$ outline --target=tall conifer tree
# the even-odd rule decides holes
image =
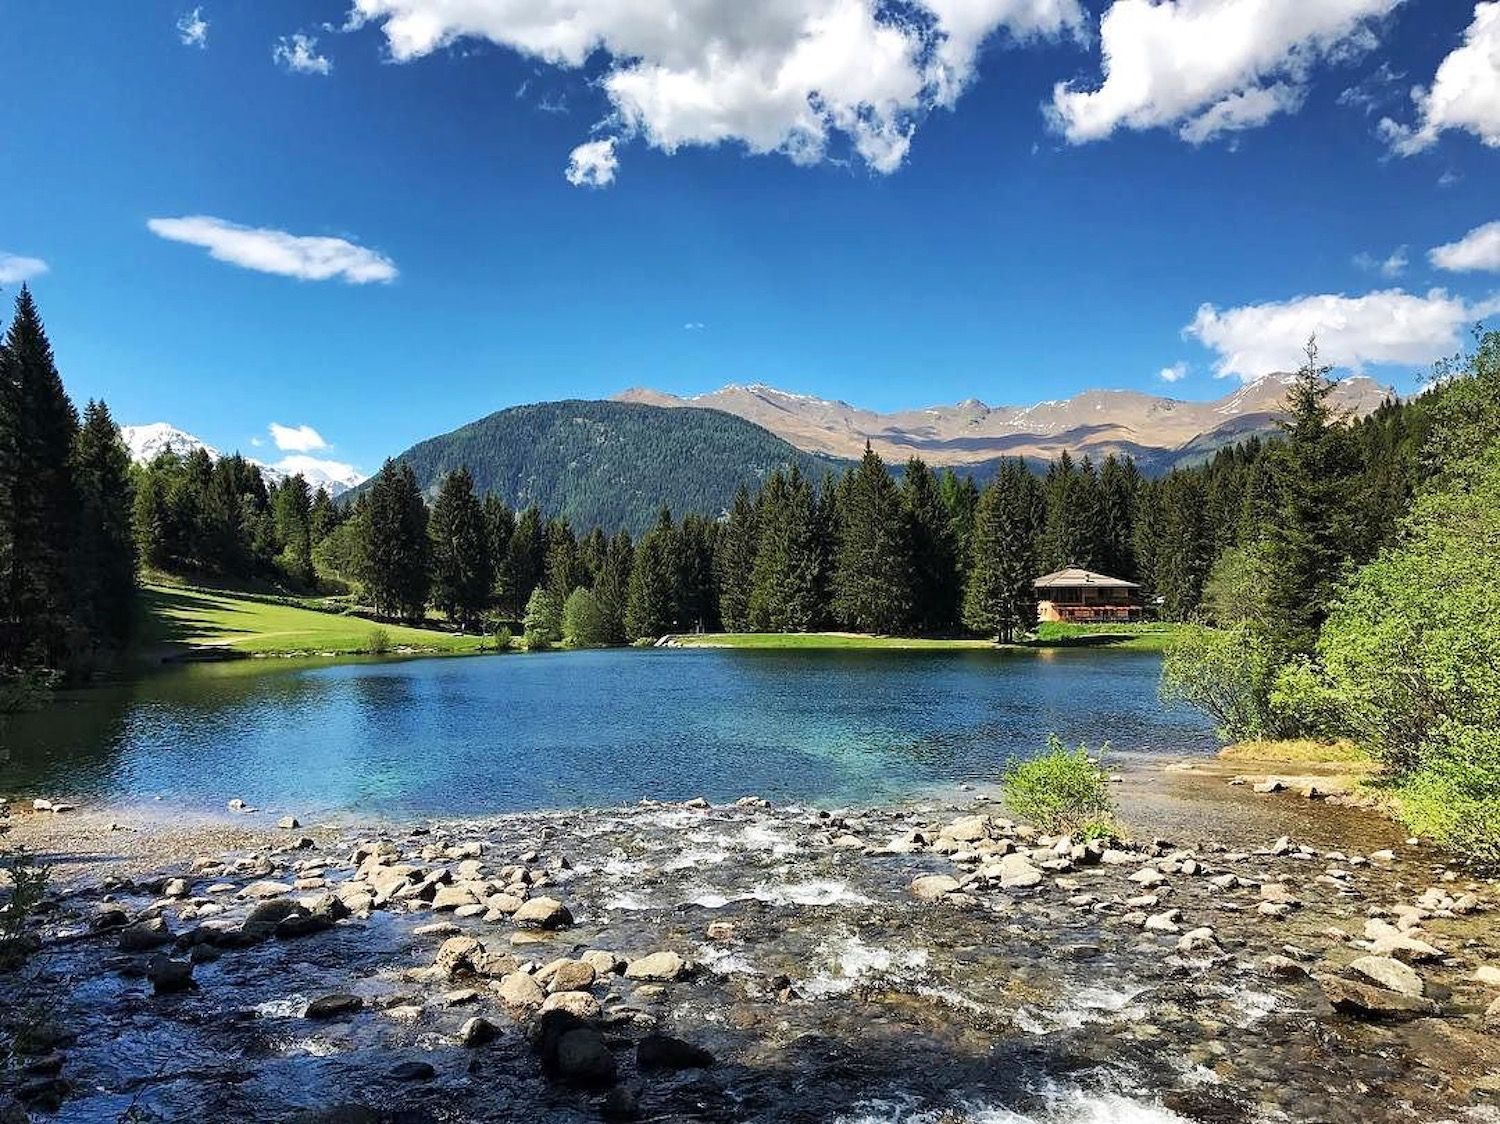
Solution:
[[[894,633],[907,628],[913,617],[913,572],[908,511],[881,458],[868,445],[859,465],[849,473],[839,491],[839,528],[836,541],[832,585],[832,611],[839,625],[861,632]]]
[[[463,627],[471,626],[485,610],[493,583],[493,558],[484,511],[474,489],[473,479],[466,468],[459,468],[445,477],[433,506],[428,524],[432,564],[432,601],[453,621]]]
[[[132,526],[133,499],[129,455],[105,403],[89,401],[74,447],[74,474],[79,494],[77,550],[74,557],[77,579],[73,594],[86,630],[95,647],[120,648],[129,638],[134,618],[136,583],[136,557]]]
[[[981,495],[975,512],[963,609],[963,621],[971,630],[994,637],[999,642],[1011,642],[1017,634],[1031,628],[1035,621],[1035,596],[1032,581],[1039,575],[1036,554],[1039,485],[1021,460],[1007,461]]]

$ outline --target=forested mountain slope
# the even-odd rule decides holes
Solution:
[[[569,400],[508,408],[439,436],[422,441],[394,458],[411,466],[423,490],[431,497],[449,471],[467,466],[480,493],[495,493],[517,510],[533,503],[550,516],[564,516],[575,528],[642,531],[651,525],[662,503],[678,514],[693,511],[713,516],[728,508],[741,484],[753,490],[775,469],[796,467],[815,481],[849,463],[801,451],[755,424],[718,410],[664,407],[604,401]]]

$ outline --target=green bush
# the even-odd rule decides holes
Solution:
[[[513,645],[513,637],[510,628],[501,624],[493,633],[493,646],[495,651],[502,652],[510,650]]]
[[[49,873],[47,867],[37,864],[28,852],[19,850],[10,857],[5,867],[9,890],[0,902],[0,971],[12,970],[20,966],[35,947],[33,938],[24,928],[45,896]]]
[[[376,627],[370,630],[367,636],[366,642],[362,649],[364,653],[374,655],[383,655],[390,652],[392,644],[389,632],[383,628]]]
[[[605,646],[608,642],[608,625],[597,598],[590,589],[580,587],[573,590],[564,604],[562,616],[562,627],[564,642],[570,648],[588,648]]]
[[[1273,669],[1260,641],[1246,628],[1221,630],[1198,627],[1188,629],[1165,650],[1159,691],[1164,702],[1183,702],[1213,718],[1220,739],[1233,742],[1279,735],[1268,701]]]
[[[1050,735],[1046,753],[1033,759],[1012,763],[1003,776],[1003,796],[1007,807],[1018,816],[1044,831],[1055,834],[1067,833],[1089,838],[1105,838],[1114,835],[1114,805],[1108,776],[1081,745],[1072,751],[1055,735]]]

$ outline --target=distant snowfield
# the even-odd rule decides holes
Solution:
[[[223,454],[196,436],[165,422],[145,424],[121,426],[121,434],[133,461],[144,464],[167,452],[187,455],[201,448],[215,461]],[[367,478],[356,471],[332,464],[324,465],[304,457],[299,459],[298,470],[312,488],[325,487],[331,496],[338,496],[363,482]],[[246,458],[259,467],[268,480],[280,482],[293,473],[251,458]]]

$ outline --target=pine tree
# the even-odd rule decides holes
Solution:
[[[719,631],[720,623],[714,573],[714,558],[717,528],[700,514],[691,513],[684,517],[677,534],[675,557],[677,573],[674,611],[676,628],[681,631]]]
[[[1122,460],[1111,453],[1106,459],[1099,473],[1099,567],[1106,575],[1133,581],[1138,573],[1134,542],[1134,521],[1141,478],[1134,460],[1128,457]]]
[[[898,633],[908,628],[913,618],[913,572],[908,511],[882,460],[868,444],[859,466],[850,471],[839,491],[839,522],[832,579],[832,612],[839,625],[859,632]]]
[[[411,467],[387,459],[369,491],[363,526],[362,576],[377,615],[399,616],[418,621],[423,615],[430,587],[430,548],[427,530],[427,511]]]
[[[343,521],[343,512],[333,501],[326,487],[320,485],[313,498],[309,515],[309,533],[311,544],[314,548],[336,529]]]
[[[533,505],[521,512],[508,539],[503,560],[497,571],[496,594],[500,611],[512,617],[520,616],[529,595],[544,579],[545,546],[540,511]]]
[[[313,588],[317,582],[311,553],[314,542],[312,525],[313,499],[308,483],[302,475],[298,474],[286,479],[270,494],[269,505],[279,569],[293,582],[305,588]],[[264,548],[257,548],[256,554],[261,555]]]
[[[795,466],[788,473],[774,472],[761,492],[757,517],[760,534],[754,567],[750,608],[751,628],[756,631],[803,632],[816,628],[825,613],[821,590],[825,556],[816,530],[819,522],[812,488]]]
[[[634,552],[634,560],[629,581],[625,621],[626,636],[629,640],[652,639],[671,631],[674,623],[674,604],[678,574],[675,547],[676,534],[670,512],[663,506],[654,526],[643,535]]]
[[[753,582],[755,558],[759,535],[755,502],[750,498],[747,488],[741,485],[730,509],[727,521],[718,536],[716,558],[720,618],[725,629],[731,632],[744,632],[750,629],[750,605]]]
[[[949,509],[944,500],[942,484],[920,459],[912,458],[908,463],[900,486],[911,540],[913,608],[912,621],[916,628],[928,634],[952,631],[958,620],[962,593],[956,543]]]
[[[169,504],[168,477],[159,465],[153,465],[138,474],[138,485],[135,490],[132,517],[132,529],[137,555],[141,565],[155,569],[163,569],[172,562],[169,540],[172,516]]]
[[[65,667],[77,638],[72,636],[69,556],[75,544],[78,497],[72,470],[72,452],[79,421],[58,374],[49,342],[30,290],[22,285],[0,357],[0,392],[7,404],[1,420],[11,431],[0,443],[6,446],[9,525],[7,571],[0,575],[4,621],[0,623],[0,666],[40,665],[53,668]]]
[[[1036,545],[1040,486],[1021,460],[1007,461],[981,495],[975,512],[963,606],[963,622],[973,631],[994,637],[997,642],[1011,642],[1017,634],[1032,627],[1035,621],[1035,595],[1032,583],[1037,576]]]
[[[1329,367],[1320,365],[1315,340],[1308,340],[1304,364],[1297,373],[1286,398],[1289,419],[1282,424],[1283,440],[1274,447],[1272,467],[1277,500],[1275,515],[1267,527],[1267,630],[1275,652],[1281,657],[1312,651],[1353,545],[1353,523],[1348,503],[1354,470],[1347,430],[1328,404],[1336,384],[1328,378]]]
[[[484,510],[474,491],[473,479],[466,468],[459,468],[444,478],[427,524],[431,546],[433,603],[452,621],[465,628],[471,626],[485,610],[493,584],[493,559]]]
[[[129,455],[105,403],[89,401],[74,447],[73,470],[79,497],[74,595],[79,617],[96,647],[123,648],[132,629],[136,596],[136,557],[132,526],[133,496]]]
[[[575,533],[566,519],[556,518],[548,521],[544,529],[544,579],[550,592],[559,605],[563,604],[573,589],[587,584],[588,574],[582,563]]]
[[[625,618],[629,594],[629,586],[635,552],[628,532],[620,531],[610,538],[602,561],[598,569],[593,589],[598,603],[607,644],[621,644],[627,641]]]
[[[1154,578],[1156,589],[1162,599],[1162,615],[1169,620],[1188,620],[1201,604],[1205,582],[1212,563],[1212,529],[1208,526],[1205,511],[1205,490],[1200,474],[1186,471],[1173,471],[1162,483],[1160,491],[1159,538],[1155,553]]]

